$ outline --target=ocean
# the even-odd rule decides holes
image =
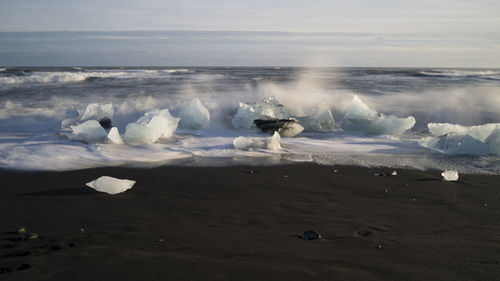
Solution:
[[[20,170],[44,170],[59,171],[108,166],[150,167],[164,165],[204,166],[245,165],[271,165],[307,162],[329,165],[354,165],[376,167],[453,170],[463,173],[500,174],[500,82],[500,69],[333,68],[241,67],[2,67],[0,72],[0,168]],[[106,137],[93,141],[75,137],[75,126],[93,118],[82,119],[82,113],[91,108],[107,108],[109,117],[121,136],[125,136],[130,124],[136,122],[149,111],[167,109],[173,118],[186,115],[185,106],[197,98],[210,115],[205,125],[200,127],[181,126],[191,117],[184,117],[170,135],[162,135],[153,141],[116,144]],[[235,115],[254,113],[265,102],[273,112],[275,104],[287,114],[273,117],[294,118],[306,129],[293,137],[280,137],[280,148],[270,149],[264,145],[272,136],[255,128],[234,125]],[[240,136],[250,145],[245,149],[237,149],[233,141]],[[315,125],[315,120],[329,119],[329,111],[335,123],[330,122],[327,128]],[[141,119],[148,121],[152,113]]]

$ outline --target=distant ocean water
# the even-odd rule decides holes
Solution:
[[[21,68],[2,67],[0,73],[0,167],[12,169],[45,170],[67,170],[101,166],[214,165],[257,164],[275,164],[305,161],[329,165],[340,164],[426,169],[455,169],[461,172],[500,174],[500,155],[493,153],[444,153],[422,146],[422,140],[431,136],[427,123],[446,123],[469,126],[500,122],[500,69],[428,69],[406,68],[291,68],[269,67],[100,67]],[[88,143],[68,139],[68,128],[61,128],[61,120],[68,119],[78,109],[96,103],[102,105],[111,104],[113,110],[112,123],[122,135],[128,126],[150,110],[167,108],[173,116],[180,116],[183,106],[197,97],[210,113],[210,124],[202,129],[177,128],[174,135],[151,144],[109,144],[106,140]],[[263,149],[239,150],[234,148],[233,141],[238,136],[264,140],[270,136],[253,129],[245,130],[234,128],[231,122],[241,103],[252,104],[271,97],[284,106],[293,118],[308,115],[319,104],[330,109],[336,124],[335,129],[327,132],[303,132],[292,138],[281,137],[282,150],[270,151]],[[343,120],[356,94],[367,106],[381,114],[401,117],[414,116],[416,124],[403,134],[389,135],[377,135],[344,131]],[[469,140],[462,138],[455,142],[446,139],[445,145],[463,146]],[[483,145],[472,140],[474,147]]]

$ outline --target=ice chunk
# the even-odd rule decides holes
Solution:
[[[303,131],[305,129],[299,123],[295,122],[286,122],[278,131],[279,135],[286,137],[293,137],[297,135]]]
[[[181,109],[179,116],[181,119],[178,125],[182,128],[191,129],[202,129],[208,127],[210,119],[210,113],[208,110],[201,102],[198,98],[195,98]]]
[[[475,139],[469,135],[465,134],[450,133],[437,137],[432,137],[424,138],[419,144],[430,149],[443,153],[451,155],[463,154],[474,155],[487,155],[489,152],[488,146],[486,144]]]
[[[289,117],[289,115],[285,107],[273,98],[269,98],[259,101],[253,105],[240,102],[238,110],[232,121],[232,125],[236,128],[241,129],[249,129],[253,127],[253,121],[257,119],[261,119],[265,120],[272,119],[285,119]]]
[[[482,125],[472,126],[462,126],[457,124],[441,123],[429,123],[427,126],[432,135],[437,136],[444,135],[450,133],[462,134],[463,135],[467,134],[476,139],[482,142],[484,142],[488,137],[500,124],[500,123],[491,123]]]
[[[117,144],[124,144],[123,140],[119,132],[117,127],[112,127],[114,128],[111,128],[107,136],[108,140],[112,143]]]
[[[404,118],[398,118],[397,116],[391,115],[387,116],[383,114],[379,114],[376,110],[370,108],[357,97],[359,96],[354,96],[352,103],[342,122],[342,128],[346,131],[380,135],[381,134],[386,134],[390,135],[401,134],[415,125],[415,118],[411,116]]]
[[[80,124],[71,126],[72,133],[69,137],[70,139],[87,143],[93,143],[105,140],[107,135],[106,131],[102,127],[97,120],[90,120]]]
[[[326,132],[331,132],[335,130],[335,122],[331,112],[329,108],[325,105],[318,104],[307,116],[297,118],[299,122],[304,128],[305,131]]]
[[[237,138],[233,141],[234,148],[241,150],[264,149],[275,151],[281,149],[280,140],[280,136],[276,131],[271,138],[263,140],[261,139],[249,138],[241,136]]]
[[[499,124],[488,137],[485,141],[486,144],[488,145],[490,153],[493,154],[500,155],[500,126]]]
[[[70,113],[71,117],[63,120],[61,124],[62,128],[66,128],[72,125],[90,120],[102,120],[106,119],[113,120],[114,111],[112,103],[102,105],[97,103],[91,103],[85,107],[77,108],[76,112]]]
[[[180,119],[172,116],[167,108],[162,110],[153,110],[146,113],[134,123],[130,123],[126,126],[126,130],[122,140],[129,144],[150,144],[155,142],[161,138],[167,138],[172,136],[177,128],[178,123]]]
[[[446,171],[440,174],[442,175],[444,180],[449,181],[457,181],[459,177],[457,171]]]
[[[90,182],[86,183],[86,185],[98,191],[103,192],[110,194],[116,194],[121,193],[127,190],[132,188],[136,181],[124,179],[119,179],[107,176],[102,176],[97,179]]]
[[[280,140],[280,134],[276,132],[275,131],[273,135],[271,138],[267,143],[267,149],[269,150],[276,151],[281,149]]]

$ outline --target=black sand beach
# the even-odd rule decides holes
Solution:
[[[393,170],[304,164],[266,167],[231,167],[215,168],[165,167],[149,169],[105,168],[63,172],[24,172],[0,171],[0,280],[454,280],[500,280],[500,176],[461,175],[458,182],[443,182],[439,171],[398,170],[398,175],[381,177],[373,175],[379,172],[389,173]],[[136,185],[129,191],[116,195],[100,194],[84,184],[103,175],[136,180]],[[12,231],[21,226],[40,235],[38,239],[23,241]],[[300,236],[307,230],[315,230],[323,236],[321,240],[305,241]]]

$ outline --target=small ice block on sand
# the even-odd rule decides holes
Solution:
[[[445,181],[457,181],[459,177],[457,171],[446,171],[440,174],[442,175]]]
[[[124,192],[132,187],[136,182],[136,181],[125,179],[119,179],[107,176],[102,176],[97,179],[90,182],[86,183],[86,185],[100,192],[104,192],[112,195]]]

